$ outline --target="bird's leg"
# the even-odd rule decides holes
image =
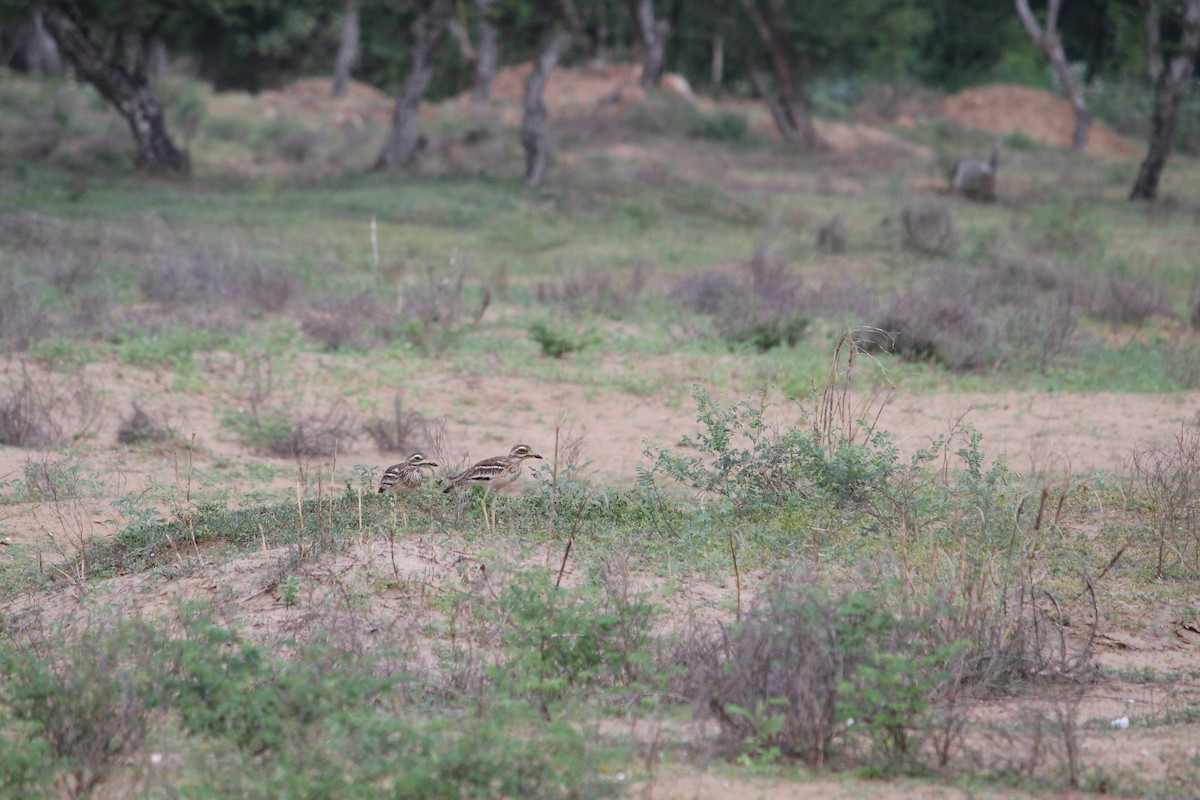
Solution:
[[[486,529],[490,532],[495,533],[493,521],[489,518],[487,504],[488,497],[490,493],[486,487],[481,499],[481,508]]]

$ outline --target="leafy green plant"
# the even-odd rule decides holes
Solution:
[[[955,642],[924,652],[920,644],[911,642],[903,652],[877,652],[870,655],[838,688],[837,710],[840,722],[846,726],[847,734],[866,735],[882,755],[885,765],[891,769],[905,767],[914,746],[914,734],[923,730],[934,700],[953,674],[946,668],[969,646],[964,642]],[[888,620],[892,624],[898,624],[898,620]]]
[[[687,134],[694,138],[733,143],[738,143],[743,141],[747,138],[749,131],[748,121],[744,115],[734,111],[718,111],[710,114],[701,114],[687,126]]]
[[[536,320],[528,326],[530,334],[534,341],[538,343],[545,355],[552,358],[560,358],[570,353],[580,351],[587,347],[600,341],[599,335],[592,333],[579,333],[563,328],[555,326],[544,320]]]
[[[651,468],[643,472],[641,480],[652,483],[659,474],[702,492],[730,498],[739,508],[792,501],[818,490],[843,501],[860,497],[885,483],[898,467],[898,453],[888,434],[873,432],[863,444],[854,443],[836,430],[823,434],[814,429],[780,428],[770,425],[765,416],[768,405],[763,393],[756,402],[739,401],[727,406],[713,400],[703,388],[696,386],[693,391],[700,431],[694,436],[685,436],[682,442],[702,455],[685,457],[665,448],[648,448],[645,455],[653,461]]]
[[[601,592],[592,587],[573,589],[556,586],[550,572],[538,570],[518,574],[505,588],[492,612],[501,626],[504,660],[493,672],[493,679],[523,697],[528,697],[547,717],[551,707],[575,692],[592,690],[607,685],[632,683],[649,676],[650,624],[660,611],[645,599]]]
[[[145,331],[134,331],[122,337],[117,349],[118,354],[122,361],[133,366],[148,367],[167,365],[180,372],[185,372],[195,367],[195,353],[211,350],[222,343],[222,337],[207,331],[174,325],[155,332]]]
[[[290,608],[296,606],[299,601],[300,580],[294,575],[289,575],[280,581],[279,587],[281,594],[281,598],[285,606]]]
[[[144,743],[156,710],[165,700],[166,690],[152,666],[162,646],[162,637],[152,626],[136,620],[118,619],[111,627],[92,624],[78,638],[42,653],[32,648],[20,649],[8,643],[0,647],[0,670],[6,675],[2,696],[9,715],[44,744],[12,749],[0,762],[7,772],[0,781],[28,789],[33,779],[24,772],[39,763],[51,770],[41,778],[59,781],[71,797],[85,796],[90,793]]]
[[[7,707],[7,700],[2,700],[0,706],[0,730],[4,730],[4,735],[0,735],[0,795],[13,800],[38,800],[45,797],[57,765],[40,723],[32,720],[14,719]],[[0,662],[7,663],[11,655],[0,655]],[[11,645],[2,643],[0,650]],[[15,676],[6,671],[6,675]]]
[[[229,739],[245,752],[258,753],[281,747],[286,741],[305,738],[313,729],[348,709],[366,704],[392,684],[392,679],[374,677],[347,661],[349,654],[317,646],[304,649],[299,658],[283,662],[258,646],[245,641],[239,633],[212,622],[203,607],[183,609],[184,638],[172,640],[166,648],[174,703],[187,732]]]

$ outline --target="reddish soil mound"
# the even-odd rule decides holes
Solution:
[[[622,108],[644,99],[645,94],[639,83],[640,67],[621,64],[605,64],[571,68],[560,68],[552,72],[543,97],[552,116],[567,111],[575,113],[603,108]],[[493,99],[520,106],[523,102],[525,82],[532,68],[532,61],[499,70],[493,82]]]
[[[960,125],[1000,135],[1020,132],[1046,145],[1069,149],[1074,128],[1074,117],[1070,106],[1065,99],[1047,91],[1012,85],[995,85],[969,89],[947,98],[941,105],[940,115]],[[1116,134],[1099,122],[1092,125],[1086,150],[1089,155],[1113,158],[1138,158],[1143,148],[1136,143]]]

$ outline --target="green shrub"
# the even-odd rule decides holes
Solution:
[[[694,138],[725,142],[736,143],[744,141],[747,137],[749,130],[748,122],[745,116],[739,113],[731,111],[718,111],[710,114],[702,114],[688,125],[687,132],[690,137]]]
[[[640,597],[629,597],[588,587],[573,589],[555,586],[552,574],[542,570],[518,574],[505,588],[492,612],[501,626],[503,661],[493,672],[493,679],[520,697],[528,698],[548,715],[550,706],[559,702],[573,692],[592,690],[604,686],[635,683],[649,675],[650,625],[660,610]]]
[[[536,320],[529,327],[530,334],[534,341],[538,343],[546,356],[553,358],[560,358],[570,353],[580,351],[590,345],[600,341],[600,337],[595,334],[580,334],[566,329],[553,326],[549,322],[542,320]]]
[[[5,705],[0,705],[0,787],[0,795],[11,800],[37,800],[48,796],[49,784],[56,768],[56,763],[40,723],[30,720],[14,719]],[[7,671],[9,655],[0,656],[5,666],[7,676],[13,675]]]
[[[703,428],[694,436],[684,436],[682,443],[702,454],[694,457],[678,455],[674,449],[648,447],[646,454],[654,463],[641,477],[651,483],[657,474],[685,484],[701,492],[726,497],[742,508],[787,503],[818,491],[838,501],[858,499],[883,486],[898,467],[898,453],[888,434],[875,433],[863,444],[856,444],[834,431],[832,447],[816,429],[774,428],[765,418],[766,398],[761,394],[757,403],[742,401],[726,406],[715,401],[698,385],[692,393],[697,406],[697,420]]]
[[[351,709],[367,705],[394,682],[387,678],[374,678],[349,661],[346,653],[315,646],[304,649],[298,658],[285,661],[246,641],[236,632],[217,625],[201,611],[192,610],[183,614],[185,637],[173,640],[168,646],[173,702],[188,733],[229,739],[246,753],[258,754],[281,747],[289,738],[307,739],[312,728]]]
[[[0,647],[0,670],[5,676],[2,698],[10,716],[41,742],[0,752],[0,764],[6,771],[0,785],[7,783],[26,791],[38,780],[61,781],[70,796],[86,796],[143,745],[156,710],[166,699],[167,692],[154,665],[162,644],[162,636],[150,626],[140,621],[118,619],[110,626],[89,626],[80,637],[46,647],[44,652],[7,645]],[[38,779],[25,772],[38,763],[51,771]]]

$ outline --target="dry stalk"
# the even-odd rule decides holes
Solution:
[[[733,531],[730,528],[729,535],[729,543],[735,580],[735,597],[736,621],[740,622],[742,605],[741,600],[741,584],[740,571],[736,553],[736,549]]]
[[[823,444],[831,448],[838,444],[838,434],[847,445],[869,440],[874,433],[883,410],[890,400],[892,389],[890,384],[885,395],[879,386],[873,388],[856,404],[851,395],[859,355],[869,355],[857,344],[854,334],[862,329],[841,331],[834,345],[830,369],[813,418],[813,427]],[[845,348],[845,368],[840,366]],[[865,428],[861,426],[869,415],[870,419]],[[870,358],[879,367],[878,360]]]
[[[185,498],[188,511],[186,518],[186,525],[192,545],[198,559],[200,558],[200,553],[195,533],[194,520],[194,516],[191,511],[192,507],[190,498],[193,472],[193,458],[196,433],[193,429],[191,436],[188,451],[188,466]]]
[[[572,526],[568,540],[560,565],[555,584],[556,590],[560,585],[570,552],[572,548],[575,537],[582,520],[583,512],[586,503],[586,499],[582,500],[575,516],[575,520]]]
[[[302,501],[301,479],[298,477],[295,484],[299,531],[298,550],[300,558],[304,558],[306,551],[304,537],[305,530]]]

